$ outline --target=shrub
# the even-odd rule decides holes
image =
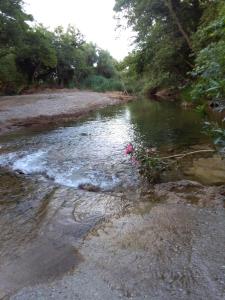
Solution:
[[[15,59],[15,55],[9,53],[0,59],[0,93],[3,94],[15,94],[19,92],[21,88],[25,85],[25,80],[22,75],[22,74],[18,72]]]
[[[114,91],[121,91],[123,90],[123,86],[121,82],[118,78],[109,78],[109,79],[102,76],[96,75],[90,75],[92,76],[88,76],[84,81],[82,85],[84,88],[88,88],[97,92]]]
[[[218,1],[217,5],[213,5],[215,12],[216,13],[212,14],[211,7],[206,11],[207,19],[205,15],[205,20],[200,27],[194,36],[194,44],[196,51],[195,67],[193,70],[192,74],[196,80],[193,87],[192,97],[195,101],[200,98],[205,99],[220,99],[225,97],[225,27],[225,5],[223,1]],[[211,21],[209,23],[208,19],[212,15]]]

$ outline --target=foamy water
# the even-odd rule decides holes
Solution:
[[[124,154],[124,149],[126,145],[132,137],[133,133],[127,120],[126,116],[126,112],[124,112],[114,119],[96,118],[83,124],[72,127],[62,128],[48,132],[47,134],[39,134],[38,136],[24,137],[19,141],[15,141],[17,148],[21,149],[12,153],[0,155],[0,165],[25,174],[30,175],[40,174],[55,181],[55,183],[77,188],[82,184],[90,184],[98,186],[103,189],[110,189],[121,184],[127,183],[128,184],[135,180],[135,174],[134,169],[129,160]],[[13,145],[14,141],[10,144]]]

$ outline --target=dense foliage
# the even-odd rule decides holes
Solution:
[[[225,6],[224,0],[214,0],[210,1],[204,0],[116,0],[115,10],[120,18],[126,18],[128,24],[137,33],[135,50],[126,57],[121,66],[124,81],[127,85],[128,90],[132,87],[137,90],[141,89],[151,92],[164,88],[177,89],[186,88],[191,85],[193,91],[191,94],[194,99],[207,98],[221,98],[225,96]]]
[[[216,1],[216,3],[213,2],[208,5],[204,12],[201,23],[197,31],[193,37],[194,45],[196,52],[195,66],[193,70],[192,74],[196,80],[193,87],[194,87],[192,94],[193,98],[196,99],[202,98],[219,100],[224,98],[225,94],[225,5],[224,1]]]
[[[116,0],[115,10],[119,18],[126,18],[128,26],[131,26],[136,33],[135,48],[119,65],[107,51],[100,49],[94,44],[86,42],[80,31],[70,25],[65,31],[62,27],[56,28],[53,32],[40,25],[33,26],[33,17],[23,12],[23,0],[0,0],[0,93],[17,93],[31,86],[83,87],[93,89],[97,91],[114,90],[126,90],[130,92],[138,92],[145,91],[152,94],[161,89],[168,88],[177,91],[182,89],[189,92],[187,97],[198,101],[210,99],[223,100],[225,96],[225,5],[224,0]]]
[[[7,94],[17,93],[29,87],[41,86],[68,87],[81,87],[92,88],[99,91],[111,90],[114,89],[121,90],[122,86],[119,79],[119,74],[116,67],[117,63],[107,51],[100,49],[95,45],[91,43],[87,43],[80,31],[70,25],[66,31],[61,27],[56,28],[53,32],[49,30],[41,25],[34,26],[32,16],[26,14],[23,9],[23,0],[0,0],[0,94]]]

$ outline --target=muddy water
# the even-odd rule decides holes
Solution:
[[[155,146],[163,153],[168,153],[213,147],[211,140],[201,133],[202,121],[196,113],[183,110],[173,104],[162,104],[155,102],[143,101],[101,110],[78,122],[61,127],[37,131],[26,130],[2,137],[0,152],[0,194],[0,299],[17,293],[16,299],[91,299],[103,299],[124,299],[132,297],[136,299],[178,299],[186,297],[190,299],[205,299],[207,282],[213,287],[209,300],[214,293],[216,300],[224,296],[223,273],[225,262],[223,252],[224,200],[224,190],[219,187],[212,188],[189,182],[159,185],[153,190],[144,191],[140,188],[143,184],[136,168],[124,154],[124,147],[131,142],[135,145]],[[171,175],[173,179],[194,179],[207,184],[220,184],[224,182],[225,174],[221,157],[207,156],[188,160],[185,165],[186,171]],[[92,184],[101,190],[97,193],[79,190],[81,184]],[[217,242],[215,233],[216,221],[221,242]],[[209,247],[209,253],[204,255],[204,247]],[[215,171],[210,173],[209,160]],[[218,251],[218,255],[214,258],[213,251]],[[204,173],[204,166],[208,166],[208,171]],[[203,272],[203,280],[198,279]],[[195,261],[191,261],[193,253]],[[201,252],[204,257],[200,260]],[[69,285],[71,289],[64,288]]]

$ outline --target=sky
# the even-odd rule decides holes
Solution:
[[[121,60],[125,57],[132,48],[131,46],[133,34],[130,29],[116,29],[117,21],[112,17],[116,14],[112,11],[116,0],[39,0],[25,0],[25,8],[28,13],[32,14],[36,22],[41,23],[50,29],[52,29],[59,25],[63,26],[66,28],[68,24],[75,25],[82,33],[85,37],[87,41],[92,41],[102,48],[109,51],[114,58]]]

